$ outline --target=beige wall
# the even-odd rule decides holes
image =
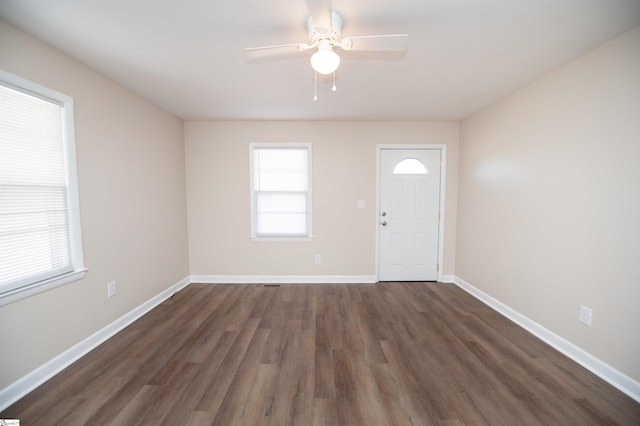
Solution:
[[[459,125],[453,122],[186,122],[185,131],[190,267],[192,275],[375,275],[376,187],[376,144],[448,144],[445,248],[444,274],[453,274],[454,268],[458,139]],[[313,168],[313,242],[258,242],[250,240],[249,179],[249,145],[253,142],[312,142]],[[356,208],[356,200],[366,200],[366,209]],[[313,263],[316,253],[323,257],[320,266]]]
[[[461,132],[460,169],[456,264],[456,275],[636,380],[640,380],[640,164],[640,27],[570,63],[463,122]],[[593,308],[593,324],[588,328],[577,321],[579,304]]]
[[[70,58],[0,21],[0,67],[7,71],[73,97],[75,102],[77,159],[84,256],[88,272],[84,279],[11,304],[0,307],[0,390],[55,356],[99,330],[188,275],[183,135],[182,121],[162,111]],[[106,282],[116,279],[118,294],[109,300],[106,296]]]

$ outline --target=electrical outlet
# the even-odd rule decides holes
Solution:
[[[579,321],[583,323],[588,326],[590,326],[592,321],[592,309],[582,305],[580,305],[579,314]]]
[[[108,298],[110,298],[116,295],[116,282],[114,281],[110,281],[112,282],[107,283],[107,294]]]
[[[315,264],[319,265],[320,263],[321,265],[321,255],[315,255]]]

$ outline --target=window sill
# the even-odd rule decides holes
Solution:
[[[87,268],[77,270],[52,278],[25,286],[3,292],[0,296],[0,306],[6,305],[23,299],[49,290],[60,286],[74,282],[83,278],[86,274]]]
[[[311,236],[298,237],[290,236],[289,237],[285,236],[253,236],[250,237],[251,241],[260,242],[306,242],[313,241],[313,237]]]

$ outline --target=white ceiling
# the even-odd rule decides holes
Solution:
[[[318,102],[313,101],[313,74],[308,61],[310,53],[256,60],[245,59],[242,48],[276,44],[306,42],[305,20],[308,14],[305,0],[0,0],[0,18],[30,33],[183,119],[400,120],[457,120],[467,116],[529,82],[610,39],[640,24],[640,0],[333,0],[333,8],[344,17],[343,35],[359,35],[409,33],[409,50],[399,53],[340,52],[343,61],[337,73],[338,92],[332,93],[329,78],[318,78]]]

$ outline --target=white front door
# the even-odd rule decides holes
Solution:
[[[380,209],[378,218],[379,234],[379,281],[437,281],[438,265],[441,149],[382,149],[380,153]]]

